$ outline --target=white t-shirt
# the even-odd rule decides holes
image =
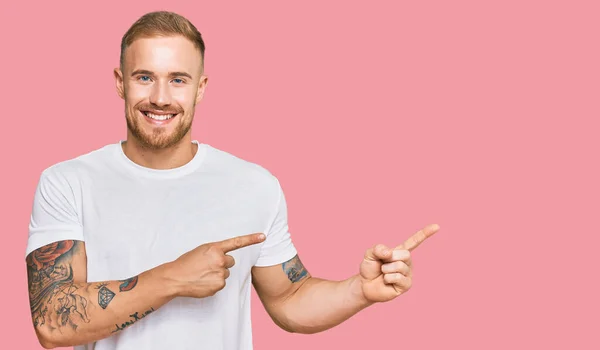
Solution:
[[[264,168],[206,144],[195,141],[199,149],[190,162],[178,168],[166,170],[145,168],[131,161],[123,152],[120,141],[75,158],[55,164],[42,172],[34,198],[26,254],[47,244],[62,240],[81,240],[86,244],[88,282],[124,280],[166,262],[174,260],[184,253],[202,244],[263,231],[267,237],[264,242],[229,253],[236,262],[227,281],[226,287],[210,298],[176,298],[113,336],[85,346],[77,346],[74,350],[143,349],[173,349],[248,350],[253,349],[250,306],[251,296],[251,267],[280,264],[295,256],[296,252],[288,230],[286,201],[278,179]]]

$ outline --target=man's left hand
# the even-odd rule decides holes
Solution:
[[[360,276],[362,291],[365,299],[371,302],[384,302],[389,301],[404,293],[410,289],[412,285],[412,267],[411,252],[419,245],[438,231],[440,227],[435,224],[431,224],[419,231],[409,238],[402,244],[393,249],[391,249],[381,244],[376,245],[367,251],[360,266]]]

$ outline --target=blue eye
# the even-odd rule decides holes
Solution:
[[[142,81],[149,81],[147,80],[143,80],[145,78],[150,78],[147,76],[141,76],[140,79],[142,79]]]
[[[182,83],[183,83],[183,80],[181,79],[176,78],[175,80],[177,80]]]

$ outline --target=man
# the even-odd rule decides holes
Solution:
[[[57,163],[42,172],[35,194],[26,253],[32,319],[37,336],[43,347],[74,346],[79,349],[252,349],[250,314],[251,286],[255,288],[264,306],[275,323],[289,332],[314,333],[334,327],[373,303],[390,301],[410,289],[412,277],[410,251],[440,228],[431,224],[396,248],[377,245],[367,250],[357,274],[343,281],[330,281],[312,277],[302,264],[288,232],[286,201],[278,180],[265,169],[191,138],[191,127],[196,104],[201,102],[208,80],[204,73],[204,43],[198,30],[182,16],[168,12],[153,12],[141,17],[122,38],[120,66],[114,72],[118,94],[124,101],[128,131],[126,139],[73,159]]]

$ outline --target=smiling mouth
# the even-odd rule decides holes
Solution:
[[[178,114],[157,114],[147,111],[141,111],[145,116],[154,120],[161,121],[167,120],[172,118]]]

